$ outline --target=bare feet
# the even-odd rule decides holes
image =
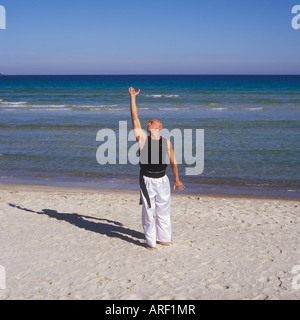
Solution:
[[[157,241],[157,245],[158,244],[165,246],[170,246],[171,243],[169,242],[165,242]]]
[[[147,249],[151,251],[157,250],[156,249],[156,247],[151,247],[147,245]]]

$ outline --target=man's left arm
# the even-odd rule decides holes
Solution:
[[[179,178],[177,162],[175,156],[174,149],[173,151],[172,143],[168,140],[167,139],[168,145],[168,152],[170,160],[170,163],[174,177],[175,180],[173,188],[175,190],[177,186],[180,189],[178,190],[183,190],[185,187],[182,183]]]

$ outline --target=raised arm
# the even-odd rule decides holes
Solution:
[[[139,143],[140,144],[140,148],[142,148],[141,144],[144,144],[145,140],[146,140],[147,134],[142,130],[140,121],[138,117],[138,113],[136,103],[136,96],[139,95],[140,91],[140,89],[136,92],[134,88],[130,87],[129,90],[129,92],[131,100],[130,106],[131,112],[132,123],[136,139]]]

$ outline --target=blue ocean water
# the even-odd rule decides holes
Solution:
[[[93,188],[128,188],[137,189],[139,169],[137,165],[99,165],[96,159],[96,152],[102,142],[96,141],[97,131],[108,127],[118,133],[119,121],[127,121],[129,130],[131,130],[128,87],[140,88],[141,92],[137,99],[140,119],[144,128],[151,118],[159,118],[167,129],[204,129],[204,172],[197,176],[186,176],[184,162],[179,168],[181,179],[186,186],[185,192],[244,194],[300,197],[300,76],[235,76],[159,75],[87,76],[6,76],[0,77],[0,182],[7,182],[85,186]],[[172,182],[172,173],[169,167],[168,172]],[[127,142],[129,147],[135,142]]]

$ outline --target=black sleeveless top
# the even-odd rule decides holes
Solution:
[[[167,140],[161,136],[159,140],[155,140],[148,136],[144,146],[139,152],[140,156],[140,175],[139,179],[141,191],[140,204],[142,204],[142,192],[146,199],[149,208],[151,208],[151,203],[147,189],[144,181],[143,176],[154,178],[160,178],[165,176],[167,165],[167,159],[168,151]]]
[[[149,136],[145,143],[144,147],[140,151],[140,167],[143,172],[161,172],[166,170],[167,166],[167,161],[168,149],[167,140],[161,136],[159,140],[154,140]]]

